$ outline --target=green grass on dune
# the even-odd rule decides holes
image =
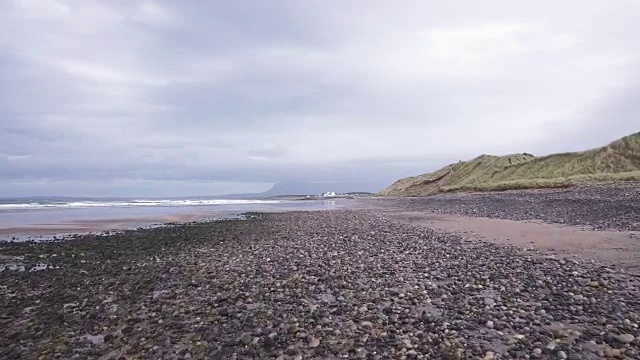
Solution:
[[[537,158],[528,153],[500,156],[482,155],[469,161],[449,165],[432,173],[399,180],[379,194],[389,196],[424,196],[442,192],[463,191],[497,191],[515,189],[546,188],[568,187],[587,182],[610,181],[640,181],[640,132],[615,141],[604,147],[582,152],[555,154]]]
[[[546,179],[545,178],[527,179],[464,185],[456,186],[447,186],[440,188],[440,192],[471,191],[501,191],[523,189],[548,188],[564,188],[573,186],[584,183],[597,182],[640,181],[640,171],[631,171],[633,172],[615,173],[605,173],[593,174],[575,175],[567,177]]]

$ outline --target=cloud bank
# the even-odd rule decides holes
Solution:
[[[266,190],[275,182],[365,182],[381,188],[400,177],[427,172],[447,163],[486,153],[531,152],[537,154],[590,148],[639,130],[640,98],[640,26],[633,15],[640,13],[638,1],[540,1],[525,5],[502,0],[437,2],[433,1],[328,1],[318,2],[132,1],[12,0],[0,4],[0,185],[0,196],[54,195],[151,196],[205,195]]]

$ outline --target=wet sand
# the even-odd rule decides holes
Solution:
[[[84,220],[77,220],[64,222],[50,223],[45,223],[15,227],[8,227],[0,228],[0,240],[4,240],[13,239],[17,240],[38,239],[45,239],[53,237],[61,237],[93,233],[99,233],[133,229],[152,226],[199,221],[205,221],[209,219],[217,219],[227,217],[233,215],[233,213],[227,212],[208,212],[205,214],[181,214],[145,217],[114,219]]]
[[[494,243],[516,246],[523,249],[536,249],[550,255],[586,260],[619,268],[640,275],[640,184],[636,182],[623,183],[586,185],[567,189],[541,189],[486,193],[471,193],[447,194],[421,198],[377,198],[365,199],[359,203],[359,208],[375,210],[387,218],[400,223],[436,229]]]
[[[440,230],[495,243],[516,246],[526,249],[542,250],[549,254],[598,262],[622,268],[640,275],[640,232],[634,231],[595,231],[586,227],[549,224],[537,221],[519,221],[478,217],[470,217],[454,215],[446,215],[420,212],[386,211],[382,213],[386,218],[402,223]]]
[[[276,204],[250,204],[176,207],[123,207],[101,208],[70,208],[6,211],[0,211],[0,241],[46,240],[54,238],[62,238],[81,234],[110,232],[171,224],[213,220],[234,217],[246,212],[278,212],[300,210],[307,210],[311,211],[339,209],[349,207],[355,202],[350,199],[328,199],[323,200],[287,201]]]

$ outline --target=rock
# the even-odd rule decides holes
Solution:
[[[103,335],[92,335],[88,334],[82,337],[82,338],[90,342],[94,345],[102,345],[104,342],[105,344],[105,336]]]
[[[485,324],[486,327],[492,329],[494,328],[494,322],[490,320],[488,320]]]
[[[221,316],[228,316],[229,314],[229,312],[227,308],[221,308],[217,310],[218,314]]]
[[[299,352],[299,350],[297,346],[295,345],[289,345],[285,351],[285,353],[288,355],[292,355],[290,356],[297,355]]]
[[[252,343],[253,337],[248,333],[243,333],[238,339],[238,343],[239,343],[246,346]]]
[[[495,301],[494,299],[489,297],[485,297],[484,300],[484,304],[487,306],[493,306],[495,305]]]
[[[368,352],[367,350],[362,348],[358,348],[357,350],[356,348],[356,358],[359,359],[366,359],[368,354]]]
[[[318,338],[312,337],[311,337],[309,341],[309,347],[311,348],[315,348],[319,346],[320,344],[320,340]]]
[[[635,338],[633,335],[628,334],[624,333],[625,334],[621,334],[614,336],[616,340],[622,343],[627,344],[633,342]]]
[[[605,356],[608,358],[620,358],[622,357],[622,353],[620,349],[607,348],[604,352],[604,356]]]
[[[598,288],[600,287],[600,283],[597,281],[590,281],[588,284],[589,286],[594,288]]]
[[[557,358],[560,359],[567,359],[567,354],[563,351],[558,351],[557,354]]]
[[[564,338],[569,337],[569,334],[567,330],[559,327],[553,327],[551,330],[551,331],[556,338]]]
[[[545,348],[549,350],[550,351],[554,351],[556,347],[556,342],[554,341],[552,341],[548,343]]]
[[[364,328],[373,328],[373,323],[369,321],[363,321],[362,323],[361,321],[361,326]]]
[[[534,356],[538,357],[541,356],[542,352],[543,351],[539,348],[534,348],[532,352]]]
[[[484,356],[483,360],[494,360],[495,358],[495,353],[491,351],[487,351]]]

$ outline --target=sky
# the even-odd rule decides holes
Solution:
[[[0,2],[0,196],[183,196],[265,191],[276,182],[362,182],[364,190],[380,190],[398,178],[429,172],[452,162],[486,154],[529,152],[537,155],[593,148],[640,130],[640,2],[636,0],[581,0],[516,2],[509,0],[396,1],[356,0],[291,1],[7,0]]]

